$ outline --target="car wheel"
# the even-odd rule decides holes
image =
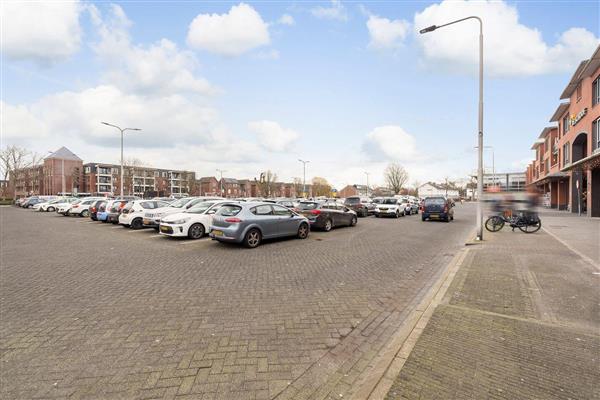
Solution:
[[[55,210],[55,208],[53,207],[48,207],[46,211],[50,212],[54,212]]]
[[[80,215],[82,217],[89,217],[89,211],[87,210],[85,210],[81,212]]]
[[[254,228],[249,230],[246,234],[244,238],[244,245],[249,248],[255,248],[259,246],[262,240],[262,236],[259,230]]]
[[[333,225],[331,219],[327,219],[325,222],[324,227],[324,231],[328,232],[332,229]]]
[[[309,235],[310,228],[309,228],[308,224],[304,223],[301,223],[299,227],[297,237],[301,239],[306,239]]]
[[[143,226],[142,219],[140,218],[135,218],[131,223],[130,225],[131,229],[137,230],[142,228]]]
[[[353,216],[350,223],[350,226],[356,226],[357,222],[357,217],[355,216]]]
[[[423,215],[422,217],[422,221],[426,221],[426,219]]]
[[[400,216],[399,212],[397,210],[394,217],[397,218],[401,217]]]
[[[200,223],[196,223],[191,226],[188,231],[188,237],[191,239],[199,239],[204,236],[205,232],[204,226]]]

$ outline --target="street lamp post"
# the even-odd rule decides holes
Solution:
[[[366,195],[368,198],[369,194],[369,177],[370,173],[365,171],[364,174],[365,172],[366,178]]]
[[[124,165],[123,152],[123,142],[124,132],[128,130],[135,131],[141,131],[141,129],[139,128],[122,128],[116,125],[111,124],[106,122],[101,122],[102,124],[113,127],[119,130],[121,134],[121,152],[120,175],[120,196],[123,196]]]
[[[478,119],[478,170],[477,191],[478,195],[477,204],[477,240],[483,240],[483,218],[481,202],[483,195],[483,24],[482,19],[476,16],[471,16],[453,21],[439,26],[433,25],[419,31],[422,34],[435,31],[437,29],[464,21],[470,19],[476,19],[479,23],[480,30],[479,35],[479,96]]]
[[[311,161],[306,160],[298,159],[299,162],[303,163],[303,196],[306,196],[306,164],[310,162]]]

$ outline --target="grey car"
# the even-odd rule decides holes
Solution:
[[[281,205],[264,202],[248,202],[244,203],[231,203],[225,204],[214,214],[210,231],[210,237],[215,240],[224,242],[243,243],[246,247],[253,248],[259,246],[264,239],[293,236],[303,239],[308,237],[310,230],[308,219]]]

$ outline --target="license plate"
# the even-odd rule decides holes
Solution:
[[[223,236],[223,232],[219,230],[212,230],[211,233],[215,236]]]
[[[430,218],[439,218],[439,215],[437,214],[430,214]]]
[[[162,226],[162,224],[160,227],[160,231],[163,232],[167,232],[167,233],[171,231],[172,230],[168,227],[166,226]]]

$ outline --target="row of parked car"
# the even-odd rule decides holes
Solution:
[[[280,199],[276,200],[255,198],[231,199],[200,196],[175,199],[167,198],[142,199],[135,196],[127,196],[115,198],[99,197],[87,197],[83,198],[39,196],[35,199],[30,198],[17,201],[17,205],[39,211],[52,212],[65,216],[88,217],[95,221],[117,224],[133,229],[154,228],[162,235],[198,239],[208,235],[216,241],[242,243],[248,247],[256,247],[265,239],[287,236],[296,236],[302,239],[308,237],[311,229],[319,229],[327,232],[337,227],[346,226],[356,226],[359,216],[396,217],[420,213],[418,199],[400,197],[370,198],[351,197],[344,199]]]

